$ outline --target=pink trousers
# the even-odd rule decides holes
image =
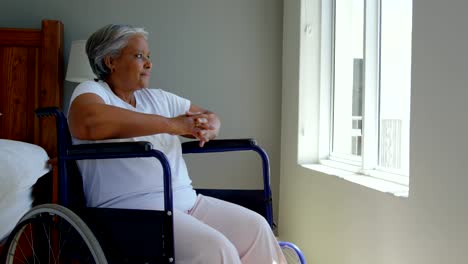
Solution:
[[[267,222],[261,215],[237,205],[210,197],[199,195],[195,206],[187,213],[176,210],[174,214],[174,226],[175,254],[176,262],[182,264],[235,264],[239,263],[248,264],[286,264],[285,258],[271,229]]]

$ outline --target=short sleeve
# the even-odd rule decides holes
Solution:
[[[184,98],[172,93],[164,91],[165,90],[158,89],[162,94],[168,104],[169,111],[171,116],[173,117],[178,116],[184,114],[188,111],[189,111],[191,103],[188,99]]]
[[[106,92],[104,87],[99,83],[94,81],[87,81],[80,83],[75,89],[72,94],[69,105],[71,105],[74,100],[75,99],[80,95],[87,93],[92,93],[102,98],[103,101],[107,104],[109,104],[110,100]]]

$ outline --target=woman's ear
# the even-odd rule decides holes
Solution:
[[[114,70],[114,61],[112,57],[111,56],[107,56],[104,58],[104,62],[107,67],[108,67],[111,72],[115,71]]]

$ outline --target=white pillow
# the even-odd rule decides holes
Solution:
[[[31,188],[41,176],[47,173],[50,169],[47,163],[49,158],[44,149],[36,145],[18,141],[0,139],[0,241],[7,235],[16,224],[23,214],[31,208],[32,201],[31,196]]]
[[[37,179],[47,173],[50,169],[47,163],[49,158],[44,149],[39,146],[24,142],[10,140],[0,139],[0,199],[6,193],[20,189],[28,189],[36,183]]]
[[[8,195],[4,196],[0,202],[0,242],[6,239],[9,234],[13,229],[24,214],[29,211],[32,205],[32,199],[30,190],[24,190],[22,191],[12,192]]]

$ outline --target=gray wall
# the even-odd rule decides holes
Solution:
[[[468,0],[413,0],[412,71],[410,172],[410,190],[408,198],[399,198],[330,176],[308,170],[297,165],[297,146],[298,62],[300,18],[300,0],[285,0],[284,68],[281,167],[280,233],[282,239],[294,241],[303,249],[311,263],[330,264],[359,264],[363,263],[394,264],[411,264],[468,263],[468,165],[466,154],[468,147],[468,102],[468,15]],[[314,25],[313,32],[318,32],[320,0],[308,0],[315,8],[310,22]],[[318,82],[311,89],[317,89]]]
[[[85,39],[98,28],[109,23],[123,23],[142,26],[151,34],[149,38],[153,61],[153,70],[151,86],[165,89],[190,99],[195,103],[218,113],[222,121],[221,138],[256,138],[269,154],[272,162],[272,185],[276,206],[278,199],[281,97],[282,12],[283,4],[281,0],[118,0],[83,0],[77,1],[55,0],[18,0],[12,1],[0,0],[0,27],[8,27],[39,28],[41,19],[53,19],[62,21],[65,29],[65,62],[67,62],[71,40]],[[222,159],[214,155],[202,157],[187,157],[196,186],[241,187],[262,186],[260,178],[255,175],[260,169],[255,155],[230,155]],[[65,108],[75,84],[66,82],[64,103]]]

